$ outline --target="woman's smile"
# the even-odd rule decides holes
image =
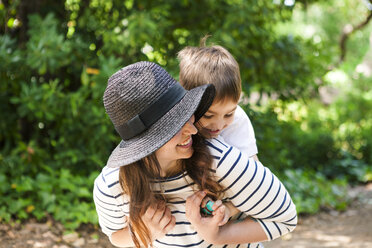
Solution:
[[[180,147],[183,148],[188,148],[192,146],[192,138],[190,135],[185,141],[179,144],[176,145]]]
[[[177,161],[181,159],[187,159],[192,156],[194,151],[192,146],[193,142],[192,135],[194,135],[198,132],[194,124],[195,118],[193,115],[185,124],[177,134],[165,144],[155,152],[157,158],[162,170],[165,174],[173,168],[177,167]]]

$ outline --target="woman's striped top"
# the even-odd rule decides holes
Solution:
[[[219,139],[206,140],[214,160],[213,173],[220,184],[226,189],[223,200],[229,201],[241,211],[235,218],[242,219],[249,215],[260,223],[269,240],[277,238],[293,230],[297,223],[297,215],[295,206],[283,184],[279,180],[270,170],[259,162],[249,158],[234,147],[229,146]],[[176,176],[156,181],[153,186],[154,190],[160,190],[170,199],[167,204],[176,220],[176,226],[164,237],[153,242],[155,247],[261,247],[258,243],[234,245],[217,246],[206,243],[195,231],[185,215],[185,201],[196,189],[190,177],[184,172]],[[105,167],[95,181],[94,192],[94,200],[101,228],[104,233],[110,237],[112,233],[126,227],[129,213],[129,199],[122,191],[119,182],[119,169]]]

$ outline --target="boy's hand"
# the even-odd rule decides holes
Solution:
[[[171,213],[170,209],[166,206],[164,202],[159,202],[150,206],[142,217],[142,219],[145,224],[151,233],[152,239],[153,242],[154,240],[162,237],[172,229],[175,225],[175,217],[171,215]]]

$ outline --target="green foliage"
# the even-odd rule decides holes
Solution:
[[[81,176],[72,174],[68,169],[53,170],[44,166],[45,171],[40,172],[34,177],[29,176],[30,173],[20,176],[8,176],[11,161],[6,160],[2,163],[0,181],[2,186],[0,192],[2,196],[0,200],[1,205],[0,212],[0,221],[9,221],[12,216],[16,216],[20,220],[33,216],[40,220],[49,213],[52,213],[54,218],[64,224],[66,228],[73,229],[78,227],[83,223],[90,223],[97,224],[97,218],[95,210],[92,207],[92,191],[94,179],[98,174],[98,171],[90,173],[88,176]]]
[[[329,208],[344,209],[348,202],[346,195],[346,183],[351,184],[364,183],[371,180],[372,163],[371,159],[372,105],[370,78],[366,78],[361,74],[353,74],[352,87],[346,87],[352,83],[347,80],[341,85],[337,96],[331,104],[325,105],[316,99],[292,102],[275,101],[263,108],[258,109],[252,106],[245,106],[247,112],[251,118],[255,128],[255,132],[259,149],[259,157],[262,162],[270,167],[283,181],[290,191],[299,211],[313,213],[325,207]]]
[[[69,56],[71,53],[71,42],[65,39],[63,34],[58,33],[57,29],[58,23],[53,14],[49,14],[43,19],[38,15],[29,15],[30,28],[28,31],[29,39],[27,43],[27,55],[26,64],[32,69],[37,71],[39,75],[44,75],[47,71],[50,73],[55,73],[57,69],[69,65],[73,57]]]
[[[96,65],[99,69],[90,67],[83,62],[90,58],[91,51],[81,39],[67,39],[60,29],[60,22],[53,13],[43,17],[34,14],[28,16],[28,39],[24,46],[17,44],[17,38],[11,38],[9,34],[0,35],[0,57],[2,61],[0,65],[0,90],[1,114],[7,118],[0,118],[0,179],[1,183],[0,192],[0,221],[9,221],[11,217],[21,220],[34,216],[39,220],[50,214],[57,220],[62,222],[68,228],[76,228],[82,223],[97,223],[95,210],[92,201],[92,191],[94,179],[118,140],[104,111],[101,100],[108,77],[120,67],[120,60],[112,56],[96,58]]]
[[[337,138],[341,130],[333,130],[330,124],[325,125],[325,121],[320,120],[317,112],[330,111],[315,102],[307,105],[297,103],[283,106],[277,103],[269,106],[263,111],[252,110],[245,106],[254,126],[259,152],[258,156],[262,163],[270,168],[282,181],[286,186],[296,204],[299,213],[315,213],[321,209],[332,209],[344,210],[348,204],[347,191],[347,183],[363,183],[370,179],[371,164],[367,163],[368,157],[357,158],[351,149],[345,149],[342,145],[345,141]],[[368,130],[363,130],[363,135],[355,140],[361,141],[369,138]],[[305,112],[306,119],[300,119],[301,112]],[[311,111],[315,115],[310,115],[305,111]],[[331,122],[336,125],[339,122]]]
[[[315,213],[322,209],[330,209],[345,210],[349,200],[346,197],[347,186],[346,180],[334,180],[330,181],[321,173],[308,170],[296,169],[298,170],[285,170],[285,175],[282,180],[284,181],[287,188],[291,194],[291,196],[296,205],[297,211],[303,213]]]
[[[360,112],[366,111],[366,119],[363,118],[356,122],[352,120],[353,116],[348,113],[345,115],[336,112],[335,109],[341,110],[340,101],[336,101],[327,107],[321,104],[316,100],[304,103],[299,102],[282,104],[278,101],[267,107],[264,112],[247,109],[254,124],[256,136],[261,156],[264,163],[276,165],[273,169],[279,172],[285,168],[292,168],[299,169],[314,170],[321,173],[329,178],[346,178],[351,182],[363,182],[367,181],[363,177],[371,166],[370,159],[370,135],[371,128],[369,116],[372,110],[367,106],[361,107]],[[345,97],[341,96],[343,106],[351,106],[357,102],[353,99],[349,102],[345,102]],[[343,123],[339,119],[344,119]]]

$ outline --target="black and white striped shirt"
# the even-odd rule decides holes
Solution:
[[[250,216],[257,220],[264,229],[269,240],[277,238],[291,231],[296,227],[297,221],[296,208],[284,186],[274,174],[259,162],[249,158],[237,149],[226,144],[218,139],[206,140],[214,160],[213,171],[218,182],[226,189],[223,200],[230,201],[242,212],[234,218],[241,219]],[[195,231],[185,215],[185,202],[187,197],[197,190],[191,178],[185,172],[163,180],[159,179],[153,186],[154,190],[159,190],[166,194],[168,201],[167,205],[176,219],[176,226],[164,237],[153,242],[155,247],[260,247],[260,244],[256,243],[235,245],[217,246],[206,243]],[[115,232],[127,226],[126,218],[129,214],[129,199],[122,191],[119,182],[119,169],[104,167],[101,173],[95,180],[94,193],[94,200],[99,219],[99,223],[104,233],[109,236]]]

